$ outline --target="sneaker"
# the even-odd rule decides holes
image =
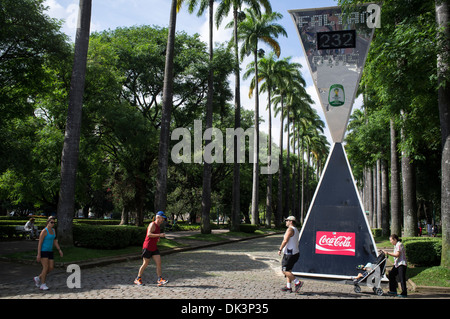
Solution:
[[[37,277],[34,277],[34,281],[37,288],[41,287],[40,286],[40,280],[39,276],[35,276]]]
[[[396,296],[402,298],[407,298],[407,295],[399,294]]]
[[[134,284],[138,285],[139,286],[144,285],[142,281],[141,277],[139,277],[134,280]]]
[[[284,287],[280,289],[280,290],[284,292],[287,292],[292,293],[292,289],[287,287],[287,286]]]
[[[157,282],[157,286],[162,286],[168,283],[168,280],[166,280],[161,277]]]
[[[303,285],[303,283],[304,282],[300,281],[296,284],[295,285],[294,289],[297,294],[298,292]]]
[[[40,285],[40,290],[48,290],[49,289],[46,285],[45,283],[44,283]]]
[[[389,291],[386,293],[390,296],[397,296],[397,293],[395,292]]]

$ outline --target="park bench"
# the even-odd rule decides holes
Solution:
[[[21,235],[22,235],[27,239],[31,239],[31,231],[27,230],[25,230],[25,226],[16,226],[15,229],[16,234]],[[37,227],[37,226],[32,227],[40,233]]]

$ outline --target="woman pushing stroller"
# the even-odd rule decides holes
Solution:
[[[389,238],[391,244],[394,245],[394,249],[393,253],[385,251],[383,252],[388,256],[394,256],[394,265],[388,275],[389,281],[389,290],[388,294],[391,295],[401,297],[407,297],[406,272],[407,267],[406,254],[404,246],[399,238],[396,234],[392,234]],[[398,276],[402,290],[401,294],[397,295],[397,276]]]

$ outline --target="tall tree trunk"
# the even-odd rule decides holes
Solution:
[[[277,212],[275,221],[275,225],[278,227],[281,226],[283,214],[283,195],[282,197],[283,191],[283,122],[284,118],[283,115],[284,111],[284,107],[283,96],[281,96],[281,118],[280,141],[280,146],[279,163],[278,186]]]
[[[375,228],[373,224],[373,213],[374,215],[373,208],[373,179],[372,168],[370,167],[366,167],[367,172],[366,176],[367,176],[366,184],[367,182],[368,188],[367,192],[368,198],[368,205],[366,208],[369,212],[368,218],[369,224],[371,228]]]
[[[234,153],[233,176],[232,199],[231,226],[231,231],[238,231],[240,223],[240,164],[238,160],[238,137],[234,135]],[[235,61],[236,65],[235,70],[235,111],[235,126],[235,130],[241,127],[240,119],[241,115],[240,88],[240,71],[239,62],[238,39],[238,7],[234,5],[233,9],[234,23],[234,39]]]
[[[168,38],[166,50],[165,71],[164,75],[163,96],[162,115],[161,119],[158,164],[155,198],[155,212],[162,210],[165,211],[167,203],[167,176],[169,151],[171,114],[173,103],[173,69],[174,51],[177,11],[177,0],[172,0],[168,33]]]
[[[364,167],[363,174],[363,200],[364,212],[367,219],[368,219],[368,215],[369,211],[368,209],[369,197],[368,192],[369,188],[368,181],[368,171],[367,167]]]
[[[290,200],[291,202],[290,193],[291,184],[290,179],[291,172],[290,161],[290,128],[290,102],[287,106],[287,144],[286,142],[287,148],[287,160],[286,165],[287,171],[286,169],[287,174],[285,178],[286,186],[285,207],[285,211],[287,216],[291,215],[290,213],[291,209]]]
[[[378,159],[376,164],[377,178],[377,227],[375,228],[381,228],[382,220],[382,190],[381,171],[381,159]]]
[[[391,177],[391,211],[391,233],[394,234],[401,235],[401,227],[402,223],[400,206],[401,202],[400,197],[400,191],[399,170],[398,166],[399,164],[397,146],[397,140],[395,126],[393,117],[390,121],[390,143],[391,161],[390,165]]]
[[[61,181],[58,206],[57,210],[58,226],[58,240],[61,245],[68,246],[73,245],[73,238],[72,225],[74,212],[76,177],[78,162],[79,147],[82,115],[82,107],[84,90],[87,59],[87,55],[89,44],[90,25],[91,17],[92,0],[80,0],[79,5],[79,17],[75,43],[74,62],[73,66],[69,96],[69,101],[64,142],[61,161]]]
[[[403,202],[404,224],[404,237],[413,237],[418,235],[417,207],[416,193],[416,189],[415,166],[409,153],[405,149],[402,153],[401,165],[402,169],[402,180]],[[403,127],[401,130],[401,135],[402,141],[405,141],[405,132]],[[402,111],[402,116],[405,117],[405,115]]]
[[[214,1],[210,0],[209,3],[209,60],[210,64],[209,68],[208,85],[208,90],[206,110],[206,129],[212,128],[213,114],[213,98],[214,94],[213,85],[214,78],[213,59],[213,16],[214,6],[213,8]],[[202,211],[201,234],[210,234],[211,232],[210,220],[211,198],[211,184],[212,164],[204,161],[203,179],[202,198]],[[204,144],[207,145],[211,143],[211,139],[207,139]]]
[[[270,172],[267,176],[267,183],[266,206],[266,227],[270,228],[271,224],[273,200],[272,191],[272,185],[273,177]],[[268,105],[269,137],[268,156],[268,160],[269,168],[272,164],[272,126],[271,103],[271,89],[269,85],[268,90]]]
[[[441,195],[441,210],[442,232],[442,249],[441,266],[450,267],[450,83],[448,82],[450,70],[449,62],[450,48],[449,5],[448,0],[435,0],[436,16],[438,31],[438,37],[441,41],[437,58],[438,82],[439,86],[438,93],[438,99],[440,118],[442,149],[441,172],[442,176]]]
[[[258,50],[256,46],[254,53],[255,65],[255,116],[254,123],[255,127],[254,138],[253,171],[252,196],[252,224],[259,224],[259,167],[259,94],[258,71]]]
[[[144,214],[145,198],[147,191],[146,181],[141,177],[136,177],[135,182],[135,194],[134,201],[136,214],[135,225],[138,226],[144,226]]]
[[[389,227],[389,199],[388,192],[389,194],[388,167],[387,162],[383,159],[381,162],[381,183],[382,187],[381,192],[381,220],[382,236],[390,236]]]
[[[374,228],[378,228],[377,221],[377,213],[378,215],[377,206],[378,208],[377,203],[378,198],[377,193],[377,175],[376,164],[374,164],[372,168],[372,172],[373,192],[373,208],[372,223],[372,227]]]
[[[305,170],[304,151],[304,142],[302,138],[301,141],[301,152],[300,150],[301,162],[301,202],[300,209],[301,221],[303,225],[305,214],[306,216],[304,207],[305,205]]]
[[[128,225],[129,216],[128,211],[128,206],[124,203],[122,208],[121,219],[119,226],[120,225]]]

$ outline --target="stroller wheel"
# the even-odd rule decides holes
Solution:
[[[356,293],[360,293],[361,291],[361,287],[359,285],[355,284],[354,287],[354,292]]]
[[[375,292],[378,296],[382,296],[383,294],[383,290],[381,288],[377,288],[375,291]]]

